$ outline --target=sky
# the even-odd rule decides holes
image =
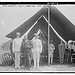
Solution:
[[[71,20],[69,21],[75,25],[75,5],[55,5],[60,12],[69,20]]]
[[[40,10],[42,7],[27,7],[22,5],[18,6],[14,5],[16,6],[4,6],[0,5],[0,38],[3,37],[15,29],[27,20]]]

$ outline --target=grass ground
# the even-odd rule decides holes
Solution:
[[[69,65],[67,64],[63,65],[57,64],[53,64],[51,65],[47,66],[49,65],[45,65],[41,66],[41,64],[39,69],[35,68],[33,68],[33,66],[29,69],[31,70],[27,70],[22,67],[24,66],[21,66],[21,69],[15,69],[14,67],[10,66],[0,66],[0,72],[75,72],[75,65],[73,64]]]

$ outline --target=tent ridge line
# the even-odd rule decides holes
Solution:
[[[36,25],[36,23],[38,22],[38,20],[40,20],[44,16],[42,15],[38,18],[38,20],[36,20],[36,22],[30,27],[28,31],[26,31],[26,33],[22,36],[21,38],[23,38],[24,35],[28,35],[28,33],[31,31],[32,28]],[[27,33],[27,34],[26,34]]]
[[[67,43],[57,32],[53,27],[48,21],[45,17],[44,15],[43,17],[53,30],[60,39],[66,43]]]

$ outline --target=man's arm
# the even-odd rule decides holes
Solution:
[[[40,53],[42,53],[42,43],[40,39]]]
[[[53,45],[54,46],[54,50],[55,50],[55,46]]]
[[[33,54],[33,51],[34,47],[33,49],[34,42],[33,38],[31,41],[32,45],[32,49],[31,47],[32,52]]]
[[[12,42],[12,48],[13,54],[15,50],[14,49],[14,39]]]
[[[55,47],[53,43],[53,47],[52,50],[54,54]]]

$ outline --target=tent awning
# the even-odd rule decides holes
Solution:
[[[74,36],[75,32],[75,26],[61,13],[55,6],[51,6],[50,13],[50,23],[52,26],[62,38],[66,41],[71,40],[75,40],[75,34]],[[16,29],[7,35],[5,36],[13,39],[16,37],[16,34],[15,34],[17,31],[21,33],[21,36],[25,34],[30,27],[38,20],[38,19],[42,14],[47,20],[48,18],[48,8],[45,7],[43,8],[34,15],[28,20]],[[37,26],[38,24],[38,28],[40,26],[43,31],[48,38],[47,33],[47,29],[46,24],[43,20],[43,22],[41,21],[39,22],[38,22]],[[30,37],[32,37],[31,35]]]

